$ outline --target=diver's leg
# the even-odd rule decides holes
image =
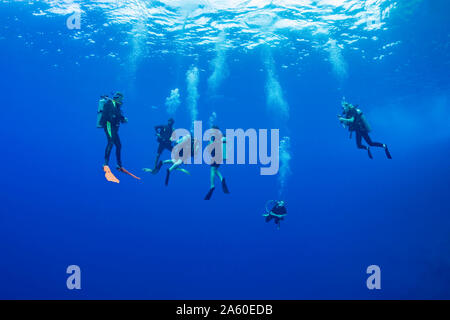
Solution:
[[[221,182],[222,180],[223,182],[223,178],[224,179],[222,174],[221,173],[218,168],[216,168],[215,173],[219,178]]]
[[[221,182],[223,192],[227,194],[231,193],[230,192],[227,186],[226,181],[222,174],[221,173],[218,169],[217,167],[216,174],[219,178]]]
[[[360,132],[356,131],[356,144],[358,149],[362,149],[367,150],[368,148],[368,147],[362,144],[362,137]]]
[[[378,147],[383,147],[384,149],[385,145],[384,144],[377,142],[373,142],[370,137],[368,133],[366,132],[361,134],[364,139],[369,145],[369,146]]]
[[[113,139],[116,149],[116,154],[117,166],[120,168],[122,168],[121,151],[122,146],[121,143],[120,138],[118,134],[118,127],[114,129],[112,133],[113,137]]]
[[[216,173],[216,169],[215,167],[211,165],[210,168],[210,188],[206,196],[205,196],[204,200],[210,200],[214,190],[215,190],[214,181],[214,180]]]
[[[163,143],[159,143],[157,151],[157,153],[153,170],[151,171],[155,172],[160,171],[156,168],[158,167],[160,157],[164,149],[164,147]]]
[[[167,170],[172,171],[176,169],[182,164],[182,160],[180,159],[176,160],[178,161],[169,160],[174,164]]]
[[[385,144],[378,142],[373,142],[370,137],[368,133],[365,133],[363,136],[366,142],[371,146],[379,147],[384,148],[385,152],[386,155],[388,159],[392,159],[392,157],[386,144]]]
[[[362,136],[361,132],[357,131],[356,132],[356,142],[357,146],[359,149],[363,149],[367,150],[369,158],[372,159],[373,159],[373,157],[370,148],[362,144]]]
[[[158,152],[156,156],[155,162],[154,165],[153,171],[155,171],[159,161],[161,155],[162,154]]]
[[[182,164],[182,160],[180,159],[176,160],[178,161],[170,160],[169,159],[170,163],[173,163],[173,165],[169,168],[167,170],[165,184],[167,187],[169,180],[170,174],[173,170],[178,169],[178,167]]]
[[[211,189],[215,187],[214,181],[217,170],[217,168],[213,166],[211,166],[210,173],[210,187]]]
[[[157,153],[153,169],[151,169],[151,173],[154,174],[158,173],[162,165],[162,161],[161,163],[159,159],[164,149],[164,147],[162,143],[159,143],[157,151]]]
[[[105,131],[107,139],[107,145],[105,151],[105,157],[104,166],[106,166],[109,164],[110,154],[114,143],[113,142],[111,137],[110,137],[108,132],[106,128],[105,127]]]

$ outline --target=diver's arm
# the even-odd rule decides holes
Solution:
[[[348,119],[346,118],[341,117],[340,116],[339,121],[342,123],[346,124],[353,123],[354,121],[354,117]]]
[[[120,122],[123,123],[128,123],[128,118],[124,116],[122,110],[119,110],[119,114]]]
[[[270,212],[270,214],[276,217],[280,218],[284,217],[287,213],[286,207],[282,206],[274,206]]]
[[[124,115],[121,115],[120,122],[123,123],[128,123],[128,118],[123,116]]]
[[[283,218],[284,216],[285,215],[280,215],[276,214],[272,211],[271,210],[270,215],[280,218]]]
[[[158,139],[162,139],[161,136],[161,130],[162,130],[164,126],[162,125],[158,125],[160,126],[156,126],[154,127],[155,131],[155,135],[156,135]]]
[[[173,132],[175,131],[172,127],[171,131],[171,135],[169,139],[169,141],[174,142],[175,140],[175,136],[173,136]]]

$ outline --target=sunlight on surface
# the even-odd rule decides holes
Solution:
[[[214,54],[217,50],[216,43],[225,35],[224,48],[247,51],[264,46],[295,51],[300,60],[316,50],[329,51],[330,40],[336,42],[336,49],[360,51],[364,59],[364,42],[380,38],[380,33],[388,32],[390,25],[390,14],[397,6],[396,0],[205,0],[162,0],[158,1],[118,0],[58,0],[22,1],[2,0],[7,3],[30,6],[34,18],[39,19],[68,16],[77,12],[81,17],[81,28],[67,35],[74,40],[90,44],[97,44],[96,37],[104,33],[112,34],[110,41],[117,41],[121,46],[132,45],[138,57],[161,56],[169,53],[191,55],[197,50],[208,51]],[[110,57],[117,56],[116,52],[107,52]],[[387,43],[379,43],[381,48]]]

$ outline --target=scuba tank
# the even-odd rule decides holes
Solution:
[[[224,164],[227,159],[226,139],[226,138],[227,137],[222,137],[221,146],[222,157],[222,161]],[[214,158],[215,156],[215,149],[214,149],[211,154]],[[210,144],[214,143],[215,140],[213,139],[211,139],[209,143]],[[213,136],[212,138],[214,138]]]
[[[362,113],[360,116],[360,123],[361,127],[365,127],[363,128],[368,132],[372,131],[371,130],[371,127],[366,118]]]
[[[371,131],[371,127],[368,122],[366,118],[361,110],[357,108],[359,106],[355,104],[354,108],[342,114],[341,117],[346,118],[348,119],[353,117],[354,118],[354,122],[353,123],[348,125],[344,125],[344,127],[347,126],[351,134],[354,131],[364,131],[369,132]]]
[[[366,118],[361,110],[355,107],[354,111],[352,112],[352,116],[353,116],[355,120],[353,125],[351,126],[351,130],[349,126],[349,130],[351,131],[357,131],[370,132],[371,128]]]
[[[104,106],[107,101],[111,99],[106,95],[102,96],[101,95],[99,102],[98,101],[97,118],[97,128],[103,128],[102,124],[101,126],[101,121],[103,113]]]

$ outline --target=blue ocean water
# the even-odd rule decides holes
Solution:
[[[0,25],[2,109],[1,142],[0,299],[450,299],[450,175],[449,34],[448,15],[450,4],[445,1],[338,0],[272,1],[259,0],[63,1],[0,1]],[[221,169],[232,193],[226,196],[218,187],[210,201],[202,200],[209,188],[209,166],[190,165],[191,176],[173,172],[169,187],[164,186],[164,172],[152,176],[140,170],[153,165],[157,147],[153,126],[164,123],[173,115],[176,128],[190,128],[192,120],[202,120],[205,127],[213,113],[220,128],[267,129],[278,128],[289,146],[283,150],[280,172],[274,176],[260,176],[260,165],[223,165]],[[116,90],[124,92],[124,111],[130,122],[120,127],[124,167],[143,178],[139,181],[117,173],[121,184],[106,182],[102,169],[106,140],[104,132],[95,126],[98,97]],[[373,149],[374,159],[370,160],[365,151],[359,150],[336,119],[343,97],[361,107],[373,128],[371,137],[388,144],[394,160],[387,160],[382,150]],[[262,217],[267,200],[281,198],[287,202],[288,214],[279,231]],[[75,264],[81,268],[82,290],[66,289],[66,267]],[[381,290],[368,290],[366,268],[373,264],[381,267]],[[81,15],[80,29],[67,28],[67,20],[74,12]],[[176,88],[180,102],[167,106],[166,100]],[[113,150],[111,168],[116,164]]]

